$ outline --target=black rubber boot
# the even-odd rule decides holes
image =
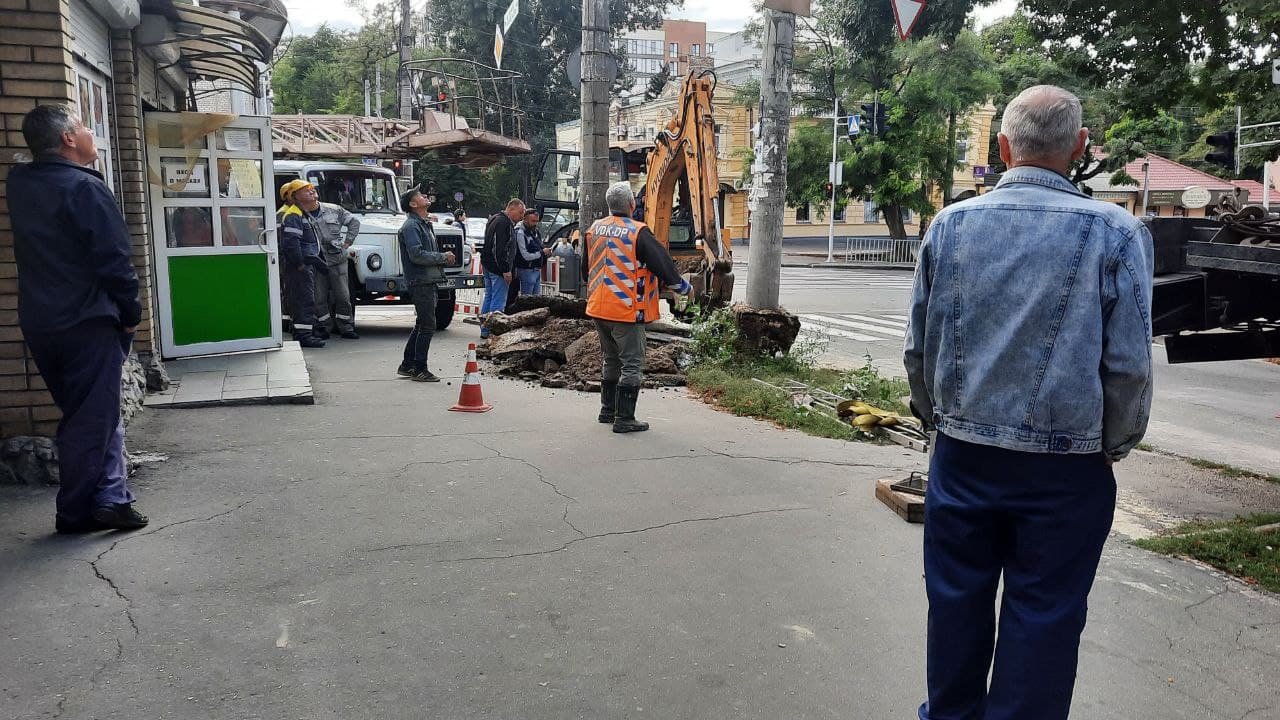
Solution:
[[[613,423],[613,432],[620,433],[640,432],[649,430],[649,424],[635,420],[635,410],[640,390],[640,386],[619,385],[617,389],[615,415]]]
[[[615,418],[616,396],[618,385],[617,381],[608,381],[606,380],[601,382],[601,407],[598,418],[599,423],[604,424],[609,424],[613,423]]]

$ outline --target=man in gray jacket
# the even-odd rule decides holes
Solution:
[[[348,282],[348,261],[347,252],[360,231],[360,223],[357,217],[340,205],[320,201],[316,210],[303,208],[314,228],[325,265],[325,271],[316,270],[315,279],[315,291],[316,333],[324,340],[333,332],[346,339],[358,339],[353,320],[353,310]]]
[[[445,266],[454,262],[453,252],[440,252],[427,212],[430,202],[421,193],[419,187],[415,186],[400,196],[401,206],[408,210],[409,215],[398,234],[401,258],[406,282],[412,295],[416,314],[415,326],[405,346],[403,360],[397,371],[399,375],[420,382],[439,382],[439,378],[430,372],[427,365],[429,346],[436,327],[437,285],[445,280]]]

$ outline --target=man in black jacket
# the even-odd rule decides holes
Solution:
[[[508,202],[504,211],[491,217],[486,227],[484,243],[481,253],[481,260],[485,281],[485,292],[481,307],[481,315],[496,311],[502,311],[506,308],[508,291],[513,280],[513,264],[515,255],[514,232],[515,224],[523,219],[525,204],[521,199],[513,199]],[[481,339],[489,337],[489,330],[482,325]]]
[[[57,496],[56,530],[62,533],[79,533],[108,528],[126,530],[144,527],[149,521],[132,507],[134,497],[127,485],[120,404],[121,372],[141,316],[138,278],[131,262],[131,239],[123,216],[101,175],[87,166],[98,159],[93,135],[67,106],[41,105],[30,111],[23,120],[22,133],[35,161],[12,168],[7,185],[18,272],[20,327],[35,362],[62,416],[57,433],[61,487]]]

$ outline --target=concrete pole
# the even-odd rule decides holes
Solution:
[[[584,233],[593,221],[607,215],[605,196],[608,185],[608,133],[609,89],[608,62],[611,55],[609,5],[608,0],[584,0],[582,18],[581,86],[581,171],[579,189],[579,226]]]
[[[368,77],[365,77],[363,81],[364,97],[364,116],[369,117],[371,113],[371,107],[370,84]]]
[[[779,297],[791,100],[791,85],[795,20],[795,14],[766,9],[761,86],[761,108],[752,193],[755,206],[752,212],[748,262],[749,270],[746,304],[759,309],[777,309]]]
[[[410,0],[400,0],[399,58],[400,66],[397,73],[397,78],[399,93],[397,108],[397,117],[401,119],[412,120],[412,90],[409,74],[404,64],[412,60],[413,40]]]
[[[375,91],[374,96],[375,100],[374,113],[374,117],[382,117],[383,98],[382,77],[382,69],[381,62],[386,58],[382,58],[375,67]]]
[[[837,96],[833,103],[832,159],[829,171],[829,177],[832,184],[832,191],[830,197],[831,203],[829,211],[828,254],[826,262],[831,264],[834,260],[834,232],[837,185],[835,166],[838,158],[837,151],[839,119],[839,101]]]

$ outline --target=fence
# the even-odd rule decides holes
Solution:
[[[844,262],[853,263],[892,266],[914,267],[922,241],[918,239],[904,239],[861,237],[845,237],[843,241],[843,252],[841,248],[841,243],[837,241],[835,249],[836,253]]]

